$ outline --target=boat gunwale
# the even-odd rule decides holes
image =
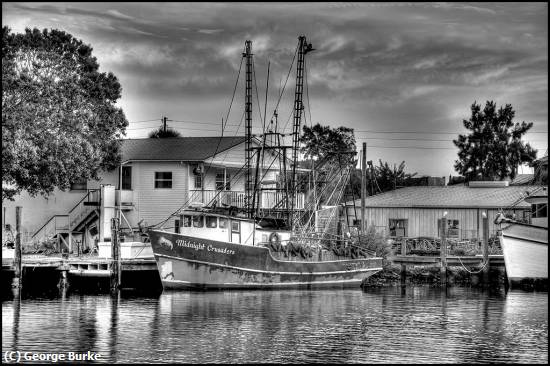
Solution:
[[[272,271],[255,269],[242,267],[232,266],[224,264],[190,259],[162,254],[154,254],[156,256],[190,262],[202,264],[211,266],[215,266],[252,272],[263,273],[274,275],[324,275],[352,273],[356,272],[360,273],[370,271],[378,271],[382,270],[382,266],[378,267],[363,268],[350,270],[337,271],[325,272],[292,272]],[[305,262],[289,261],[292,263],[328,263],[326,262]],[[378,258],[365,258],[361,260],[382,259],[377,257]],[[348,260],[342,260],[338,262],[343,262]]]

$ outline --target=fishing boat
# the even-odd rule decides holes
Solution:
[[[252,145],[252,84],[253,62],[250,41],[246,41],[243,57],[246,61],[245,120],[246,147],[244,171],[246,175],[246,206],[243,210],[233,206],[223,206],[215,199],[208,203],[199,205],[190,202],[175,214],[181,223],[175,233],[161,227],[147,230],[164,289],[224,289],[228,288],[255,289],[341,287],[360,286],[368,277],[382,269],[382,258],[376,257],[376,253],[361,245],[339,224],[335,226],[341,229],[337,233],[329,232],[327,223],[319,230],[318,220],[312,220],[322,208],[314,201],[307,209],[297,210],[297,191],[300,184],[298,174],[301,169],[298,165],[299,135],[301,130],[302,100],[304,87],[305,55],[313,49],[304,36],[300,36],[295,56],[297,68],[294,107],[294,120],[291,147],[281,143],[281,136],[272,120],[270,130],[264,130],[260,147]],[[277,191],[278,201],[274,203],[272,211],[261,210],[258,203],[262,187],[266,182],[261,180],[262,163],[268,151],[279,159],[282,181]],[[337,171],[338,164],[333,164],[335,169],[325,171],[327,185],[333,184],[330,195],[307,195],[311,198],[324,197],[325,211],[328,204],[332,204],[332,220],[337,220],[336,213],[341,195],[336,193],[335,182],[343,182],[355,166],[348,165],[344,168],[345,172]],[[287,152],[290,148],[293,156],[287,158]]]
[[[523,199],[527,202],[531,204],[531,223],[518,222],[511,219],[506,219],[501,213],[494,221],[500,225],[500,241],[502,248],[508,279],[511,285],[519,285],[530,283],[538,287],[539,285],[547,286],[548,276],[548,197],[546,187],[537,192],[531,194]]]

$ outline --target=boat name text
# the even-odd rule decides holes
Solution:
[[[199,250],[204,251],[206,248],[206,251],[219,253],[224,254],[231,255],[235,254],[235,251],[227,248],[219,248],[214,246],[210,244],[206,245],[205,243],[198,243],[193,241],[181,239],[177,239],[179,240],[176,240],[176,244],[180,247],[184,247],[191,248],[197,251]]]

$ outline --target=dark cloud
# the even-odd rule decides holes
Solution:
[[[359,127],[366,123],[373,129],[396,128],[426,130],[436,128],[455,130],[462,119],[468,117],[470,103],[494,98],[500,104],[511,103],[516,107],[518,119],[533,120],[541,130],[547,128],[548,76],[548,5],[544,3],[157,3],[2,3],[3,23],[16,31],[35,26],[61,28],[91,44],[103,70],[115,72],[124,88],[122,104],[130,121],[148,119],[155,113],[184,114],[199,119],[218,121],[226,111],[235,83],[245,40],[252,39],[259,93],[263,101],[267,66],[270,62],[270,86],[272,98],[284,83],[300,34],[306,35],[316,50],[307,56],[308,86],[314,120]],[[286,89],[291,95],[283,101],[292,102],[293,84],[293,69]],[[391,156],[388,150],[378,149],[380,157]],[[242,104],[241,86],[234,102]],[[423,151],[410,151],[414,155]]]

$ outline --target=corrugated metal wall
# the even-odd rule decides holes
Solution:
[[[367,225],[374,225],[387,231],[389,230],[389,219],[407,219],[408,221],[406,237],[418,237],[423,236],[434,237],[438,237],[438,219],[443,217],[444,212],[447,212],[446,220],[459,220],[459,229],[461,232],[461,238],[473,238],[482,236],[482,224],[483,212],[486,211],[488,216],[490,233],[494,233],[499,228],[493,223],[498,211],[497,209],[459,208],[452,208],[448,209],[438,208],[366,208],[366,221]],[[514,211],[519,218],[523,217],[523,209]],[[348,214],[353,216],[353,209],[348,208]],[[357,210],[359,217],[361,209]]]

